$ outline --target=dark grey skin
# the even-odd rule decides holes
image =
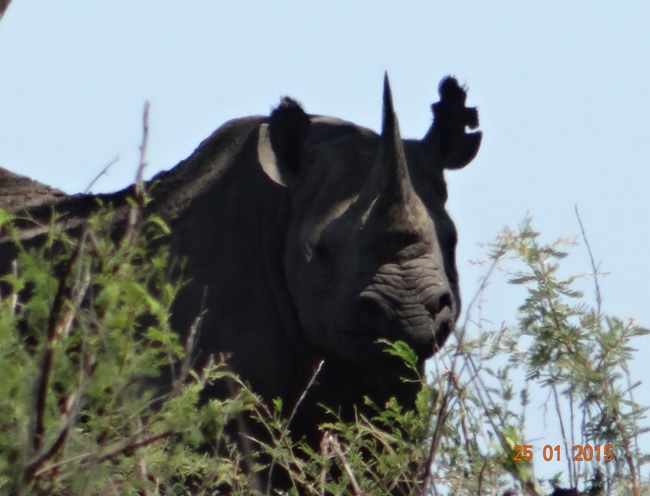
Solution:
[[[382,134],[336,119],[308,115],[292,99],[284,99],[270,117],[251,117],[230,121],[205,140],[189,158],[150,181],[153,200],[149,208],[169,222],[172,233],[169,239],[173,262],[186,261],[182,276],[190,280],[173,305],[172,325],[185,336],[198,315],[205,311],[197,340],[196,365],[221,352],[231,353],[230,365],[263,399],[283,398],[286,413],[291,411],[312,377],[319,362],[324,361],[315,382],[298,409],[292,425],[295,433],[317,442],[316,423],[322,419],[320,403],[349,414],[366,394],[380,403],[393,395],[408,404],[414,399],[415,387],[402,382],[403,367],[384,352],[377,339],[405,340],[418,354],[420,370],[452,332],[460,307],[455,257],[456,229],[444,206],[448,196],[443,171],[462,168],[474,158],[480,145],[481,132],[467,133],[479,125],[476,109],[465,107],[465,92],[453,78],[445,78],[440,85],[441,102],[433,105],[434,123],[422,140],[402,140],[386,79]],[[71,228],[93,209],[97,195],[66,196],[50,189],[34,212],[54,208],[68,212]],[[132,188],[110,195],[98,195],[107,203],[122,209]],[[0,207],[17,209],[7,181],[0,185]],[[6,265],[10,250],[0,248],[0,268]],[[222,394],[216,385],[207,395]]]

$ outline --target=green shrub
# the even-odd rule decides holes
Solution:
[[[575,286],[580,277],[559,277],[560,261],[567,256],[563,239],[544,245],[527,218],[516,232],[506,228],[491,246],[489,257],[490,267],[479,293],[484,289],[498,267],[505,274],[510,284],[525,286],[527,295],[519,310],[518,325],[490,328],[479,319],[474,333],[470,317],[437,361],[446,367],[444,374],[437,374],[437,387],[445,396],[441,440],[433,470],[454,494],[498,494],[508,489],[520,494],[542,495],[561,485],[589,495],[637,495],[650,493],[647,480],[641,481],[642,467],[648,460],[638,447],[638,437],[648,429],[641,425],[647,409],[635,401],[633,391],[641,382],[633,383],[628,367],[633,351],[631,341],[649,332],[633,322],[607,316],[602,312],[597,271],[592,263],[597,295],[595,305],[589,305]],[[556,417],[561,443],[526,439],[526,422],[532,397],[546,399],[546,407]],[[544,463],[544,455],[557,461],[559,452],[567,470],[548,481],[536,480],[533,469]],[[592,462],[573,461],[584,450]],[[611,451],[612,461],[604,461],[605,450]]]
[[[12,272],[2,277],[3,290],[0,307],[0,494],[177,494],[206,492],[220,483],[245,485],[237,456],[227,459],[226,465],[196,449],[204,440],[203,431],[215,432],[227,452],[234,449],[234,443],[225,437],[222,426],[257,401],[251,393],[199,406],[199,392],[206,383],[230,376],[222,363],[213,364],[200,373],[184,369],[163,395],[154,386],[163,367],[182,363],[187,353],[169,327],[169,309],[179,286],[166,280],[166,250],[152,247],[168,228],[155,216],[132,224],[118,240],[110,232],[112,212],[97,213],[75,234],[57,231],[55,221],[44,245],[27,250],[22,245]],[[16,237],[11,216],[2,215],[4,233]]]
[[[169,327],[170,306],[180,286],[166,277],[167,254],[161,239],[169,232],[161,218],[142,218],[142,205],[135,201],[130,204],[129,224],[120,235],[115,235],[115,212],[104,208],[73,233],[59,230],[53,221],[45,242],[38,248],[25,248],[19,241],[14,217],[0,213],[0,230],[20,248],[12,269],[0,281],[0,494],[60,494],[265,494],[263,473],[289,473],[289,494],[447,494],[452,495],[503,494],[507,489],[538,496],[552,490],[533,475],[541,447],[536,445],[534,462],[514,461],[519,446],[533,445],[524,434],[533,385],[547,393],[561,425],[564,453],[575,444],[611,447],[614,460],[597,464],[569,463],[563,481],[559,474],[552,483],[579,488],[586,494],[642,494],[649,490],[641,475],[646,458],[636,443],[645,409],[634,400],[627,365],[631,357],[631,340],[648,332],[635,324],[604,315],[598,302],[592,309],[573,288],[574,278],[559,279],[557,262],[565,256],[558,243],[544,245],[526,221],[516,233],[505,229],[491,249],[492,267],[508,267],[510,282],[526,286],[528,294],[515,326],[473,331],[468,323],[461,327],[433,363],[439,368],[428,382],[424,377],[414,410],[406,410],[394,400],[384,405],[370,405],[371,418],[359,414],[355,423],[340,422],[332,412],[331,421],[321,427],[324,438],[316,451],[288,434],[280,400],[266,406],[229,371],[224,357],[218,357],[202,372],[188,369],[190,351]],[[243,416],[256,419],[268,434],[264,439],[248,439],[248,450],[242,450],[227,428]],[[214,381],[231,381],[232,396],[200,402],[201,388]],[[413,354],[402,342],[387,349],[412,365]],[[169,388],[159,389],[161,371],[172,366],[176,374]]]

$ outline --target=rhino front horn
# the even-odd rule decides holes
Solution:
[[[407,199],[411,185],[403,144],[400,133],[398,121],[394,110],[392,94],[387,72],[384,79],[383,106],[383,117],[381,141],[381,150],[379,162],[376,166],[382,169],[381,174],[383,181],[384,187],[382,192],[397,201],[403,202]]]

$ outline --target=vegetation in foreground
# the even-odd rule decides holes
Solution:
[[[514,326],[491,329],[467,324],[459,328],[435,362],[437,370],[422,385],[414,411],[406,411],[394,401],[374,406],[374,417],[359,416],[353,425],[339,422],[333,412],[331,422],[322,426],[323,439],[318,453],[289,436],[279,401],[267,407],[228,370],[226,358],[217,356],[207,369],[197,372],[190,369],[190,345],[183,345],[169,327],[170,306],[180,286],[166,278],[166,252],[158,241],[168,232],[160,218],[141,216],[143,202],[133,201],[127,227],[119,237],[107,231],[115,214],[107,210],[92,217],[75,235],[58,231],[55,222],[41,248],[20,247],[18,260],[0,281],[0,493],[22,495],[132,494],[141,495],[275,494],[262,483],[261,473],[284,471],[290,474],[289,494],[350,494],[545,495],[562,488],[576,488],[572,494],[607,495],[650,494],[648,480],[642,476],[647,458],[638,445],[646,409],[634,399],[635,383],[628,368],[634,340],[648,332],[634,323],[605,315],[599,301],[590,306],[574,288],[577,279],[558,276],[559,262],[566,255],[562,241],[543,245],[527,219],[516,231],[505,229],[491,246],[487,278],[496,277],[494,267],[504,268],[511,283],[525,286],[527,293]],[[549,415],[556,418],[561,441],[545,447],[525,436],[531,397],[546,397]],[[243,416],[255,418],[268,434],[264,440],[253,438],[244,453],[228,430]],[[550,481],[534,477],[539,460],[574,452],[574,446],[582,447],[582,462],[563,455],[564,468]],[[201,401],[200,390],[212,381],[231,381],[233,394],[229,398]],[[0,232],[17,240],[14,216],[0,212]],[[163,395],[156,387],[162,369],[172,366],[177,375]],[[413,364],[413,354],[400,342],[387,349]]]

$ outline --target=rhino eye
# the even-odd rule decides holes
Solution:
[[[320,264],[327,266],[330,266],[332,262],[332,257],[329,249],[320,244],[314,248],[315,261]]]

